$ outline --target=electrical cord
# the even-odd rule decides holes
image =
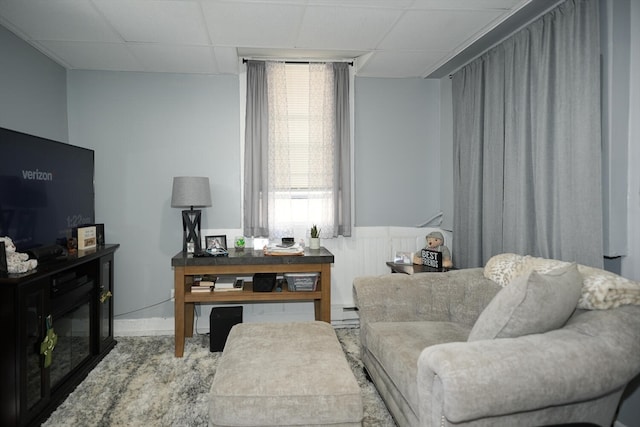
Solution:
[[[198,314],[198,310],[194,307],[195,323],[195,325],[194,326],[196,335],[201,336],[209,336],[209,333],[200,333],[198,330],[198,318],[199,318]]]
[[[157,303],[147,306],[126,312],[117,314],[114,314],[114,318],[142,311],[151,308],[158,306],[167,302],[171,302],[173,298],[168,298]],[[198,311],[194,307],[195,323],[195,331],[196,335],[202,337],[203,340],[202,345],[204,348],[205,346],[204,338],[209,336],[210,334],[209,332],[203,333],[198,332]]]
[[[169,298],[156,303],[151,305],[136,309],[127,312],[116,314],[114,314],[114,318],[134,313],[141,311],[158,306],[167,302],[171,302],[173,298]]]

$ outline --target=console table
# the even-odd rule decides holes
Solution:
[[[262,251],[245,249],[241,250],[229,249],[229,257],[196,257],[181,251],[172,258],[171,263],[174,270],[175,304],[175,357],[182,357],[184,352],[185,337],[191,337],[193,333],[195,303],[241,303],[314,301],[315,320],[331,322],[331,265],[334,261],[334,255],[323,247],[318,250],[305,249],[304,255],[264,255]],[[319,281],[315,291],[306,291],[290,292],[285,286],[281,292],[253,292],[252,282],[245,282],[243,291],[191,293],[192,276],[213,275],[223,275],[250,276],[254,273],[306,273],[308,272],[320,272]]]

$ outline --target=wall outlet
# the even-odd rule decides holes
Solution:
[[[170,297],[171,301],[174,301],[175,299],[175,289],[172,288],[170,291]]]

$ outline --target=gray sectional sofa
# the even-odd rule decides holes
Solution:
[[[399,426],[537,426],[582,422],[608,426],[612,424],[622,393],[630,380],[640,372],[640,289],[640,285],[602,270],[551,260],[504,254],[490,261],[485,268],[464,269],[444,273],[396,274],[356,278],[353,285],[354,297],[360,313],[362,362]]]

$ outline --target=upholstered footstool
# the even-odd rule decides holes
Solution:
[[[294,323],[245,323],[234,326],[229,335],[211,386],[209,412],[210,426],[360,426],[363,418],[363,405],[359,387],[346,359],[332,326],[324,322],[298,322]]]

